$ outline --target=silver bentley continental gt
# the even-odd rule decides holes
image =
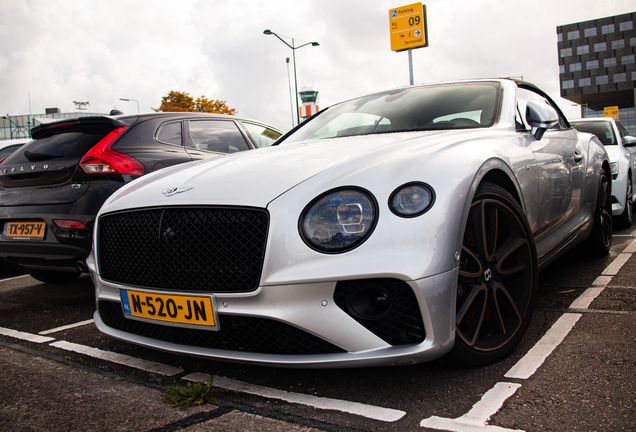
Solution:
[[[594,135],[576,132],[547,94],[528,83],[503,78],[422,85],[381,92],[343,102],[323,110],[279,139],[272,147],[164,169],[127,184],[110,197],[98,214],[93,250],[88,262],[96,289],[95,323],[100,331],[116,338],[165,351],[222,360],[292,367],[333,367],[413,364],[445,356],[459,365],[487,364],[509,354],[522,339],[531,319],[539,271],[567,250],[585,241],[593,254],[608,254],[612,236],[610,163],[605,149]]]

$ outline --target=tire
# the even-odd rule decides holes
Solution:
[[[45,270],[25,269],[30,276],[39,281],[51,284],[57,284],[70,282],[78,278],[82,273],[80,272],[71,272],[55,271]]]
[[[597,200],[592,231],[588,240],[589,251],[594,256],[603,256],[609,253],[612,240],[612,232],[613,228],[611,210],[611,192],[609,178],[604,169],[600,173],[599,186],[597,193]]]
[[[625,208],[622,214],[618,216],[617,221],[618,225],[622,228],[631,228],[633,221],[633,208],[632,187],[631,180],[628,180],[626,198],[625,203]]]
[[[484,183],[478,190],[471,206],[463,241],[457,292],[455,344],[449,356],[451,363],[464,366],[478,366],[491,363],[510,354],[523,338],[531,318],[538,285],[538,267],[536,251],[533,238],[524,214],[516,200],[505,189],[490,183]]]

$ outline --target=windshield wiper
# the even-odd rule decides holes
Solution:
[[[30,161],[38,161],[52,159],[62,157],[62,155],[51,154],[45,153],[33,153],[28,150],[24,152],[24,156]]]

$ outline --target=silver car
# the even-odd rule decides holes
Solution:
[[[126,185],[109,198],[98,214],[93,250],[88,262],[96,288],[95,325],[104,333],[129,342],[171,352],[231,361],[298,367],[329,367],[414,364],[447,355],[455,363],[480,365],[505,357],[518,345],[530,322],[537,288],[538,271],[568,249],[586,241],[594,254],[608,254],[612,236],[610,163],[605,149],[594,135],[577,133],[546,93],[523,81],[493,79],[414,86],[381,92],[340,103],[322,111],[282,137],[272,147],[158,171]]]
[[[626,129],[618,121],[611,117],[589,118],[572,120],[571,124],[578,130],[596,135],[605,147],[611,161],[612,183],[612,215],[616,217],[619,225],[624,228],[631,227],[633,220],[634,184],[636,177],[636,158],[634,154],[634,148],[636,144],[636,137],[630,136]]]

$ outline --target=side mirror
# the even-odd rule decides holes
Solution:
[[[626,147],[632,147],[636,146],[636,137],[630,136],[626,136],[622,138],[623,144]]]
[[[537,101],[530,101],[527,103],[526,114],[526,121],[532,127],[531,132],[537,140],[540,140],[547,129],[553,127],[558,123],[559,119],[558,115],[555,109],[545,103]]]

